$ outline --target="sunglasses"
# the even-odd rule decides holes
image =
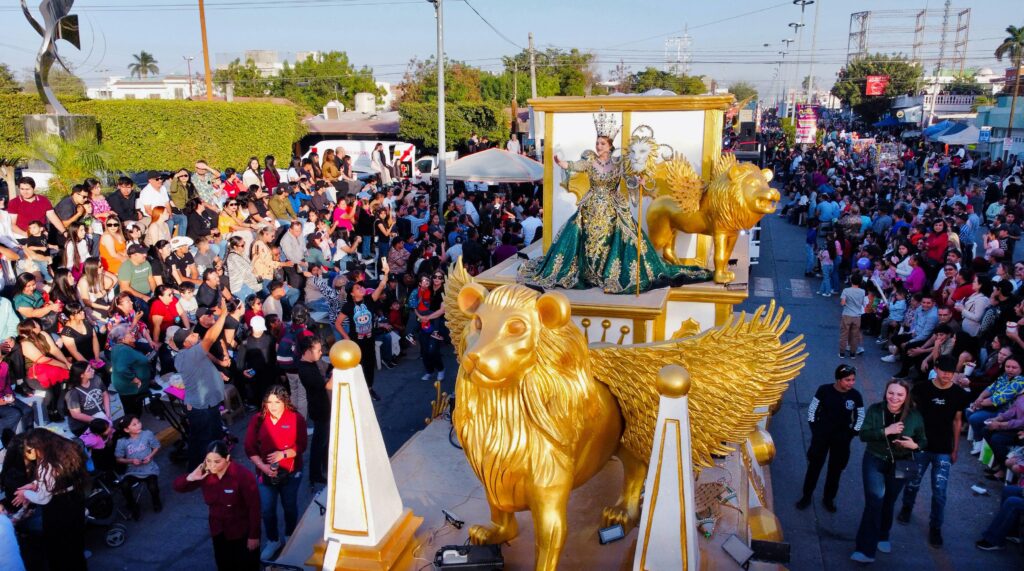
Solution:
[[[110,223],[106,224],[107,229],[108,228],[115,228],[120,227],[120,224],[116,223]]]
[[[238,203],[236,202],[231,202],[227,203],[227,206],[238,206]]]

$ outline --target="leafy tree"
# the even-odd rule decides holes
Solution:
[[[915,91],[923,73],[921,66],[902,55],[873,54],[852,60],[847,67],[841,69],[838,78],[831,91],[843,104],[849,106],[866,120],[872,122],[877,120],[890,106],[892,99],[901,94],[909,94]],[[883,96],[865,96],[866,78],[872,75],[882,75],[890,77]]]
[[[985,88],[977,82],[973,75],[969,74],[962,74],[954,76],[953,81],[945,89],[945,91],[952,94],[969,95],[981,95],[985,93]]]
[[[12,72],[7,64],[0,63],[0,94],[6,94],[17,93],[21,91],[22,87],[20,83],[16,81]]]
[[[159,74],[159,69],[157,60],[150,53],[142,51],[138,54],[133,54],[134,62],[128,65],[131,76],[142,78],[147,78],[150,74],[155,75]]]
[[[446,102],[446,139],[450,147],[456,147],[460,141],[466,141],[473,132],[499,143],[508,137],[509,118],[500,102],[477,102]],[[398,105],[400,120],[400,137],[428,150],[436,150],[438,130],[436,96],[434,102],[415,102],[407,101]]]
[[[1018,96],[1021,89],[1021,74],[1020,70],[1024,56],[1024,27],[1018,27],[1011,25],[1006,28],[1007,36],[996,49],[994,54],[998,61],[1002,61],[1004,57],[1009,57],[1016,72],[1016,78],[1013,90],[1008,122],[1008,136],[1012,137],[1015,110]]]
[[[729,89],[729,92],[733,94],[739,102],[751,97],[757,98],[758,94],[757,90],[748,82],[741,81],[732,84]]]
[[[707,87],[702,79],[696,76],[676,75],[650,67],[631,76],[630,83],[633,91],[640,93],[656,88],[670,90],[681,95],[692,95],[703,94],[707,92]]]
[[[52,200],[58,200],[69,194],[73,185],[86,178],[100,176],[104,170],[110,156],[96,140],[85,137],[72,140],[66,140],[58,135],[40,134],[34,137],[30,143],[30,153],[32,158],[47,163],[53,175],[49,182],[48,196]]]
[[[975,97],[973,104],[972,102],[971,110],[973,113],[977,113],[980,107],[989,106],[994,106],[996,103],[995,99],[989,96],[985,95],[979,95]]]
[[[251,58],[243,65],[237,57],[226,68],[214,70],[213,82],[218,88],[225,89],[228,83],[234,83],[234,94],[241,97],[263,97],[273,94],[275,86],[273,80],[263,77]]]
[[[320,59],[314,59],[311,55],[304,61],[294,63],[294,67],[287,64],[276,78],[271,78],[271,94],[285,97],[312,113],[319,113],[327,102],[337,99],[349,108],[354,106],[355,93],[366,92],[381,97],[384,92],[376,86],[371,68],[365,66],[357,69],[350,61],[345,52],[331,51],[321,55]]]

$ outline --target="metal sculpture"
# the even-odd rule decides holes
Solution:
[[[67,109],[61,104],[48,84],[48,75],[55,61],[70,73],[70,68],[59,56],[56,45],[57,40],[62,39],[72,44],[75,48],[80,49],[80,31],[77,15],[70,14],[74,0],[43,0],[38,7],[43,19],[42,26],[33,16],[25,0],[21,0],[22,10],[31,25],[44,39],[37,55],[34,78],[40,97],[46,105],[49,112],[59,115],[69,115]]]

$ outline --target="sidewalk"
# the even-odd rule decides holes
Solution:
[[[787,339],[803,333],[809,355],[803,373],[793,381],[769,427],[779,453],[771,465],[775,512],[781,521],[786,540],[792,544],[792,570],[838,570],[863,568],[849,560],[863,506],[861,463],[864,447],[857,439],[853,442],[850,462],[842,477],[835,515],[825,511],[821,504],[824,471],[819,481],[812,507],[800,512],[793,506],[800,497],[810,433],[805,414],[818,385],[832,382],[834,369],[841,361],[857,367],[858,388],[868,405],[881,400],[884,382],[897,370],[897,365],[880,362],[881,351],[872,338],[865,338],[866,353],[856,358],[837,359],[840,306],[836,296],[825,298],[814,295],[821,279],[804,277],[804,228],[791,225],[773,214],[762,221],[760,264],[751,268],[751,297],[739,308],[749,311],[774,299],[788,312],[792,319]],[[1018,546],[995,552],[981,552],[973,546],[998,508],[999,484],[986,480],[976,458],[968,455],[964,438],[959,462],[954,465],[950,479],[943,531],[946,546],[937,550],[927,545],[930,492],[926,476],[909,525],[895,524],[892,533],[893,553],[879,554],[874,566],[879,569],[1021,570],[1024,559]],[[974,496],[969,487],[974,484],[987,488],[988,496]]]

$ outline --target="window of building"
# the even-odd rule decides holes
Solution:
[[[154,93],[149,95],[149,99],[161,99],[161,95],[158,93]]]
[[[184,89],[182,88],[175,88],[174,91],[174,98],[177,99],[184,99]]]
[[[124,97],[124,99],[128,100],[132,100],[136,99],[136,98],[135,94],[125,94]]]

